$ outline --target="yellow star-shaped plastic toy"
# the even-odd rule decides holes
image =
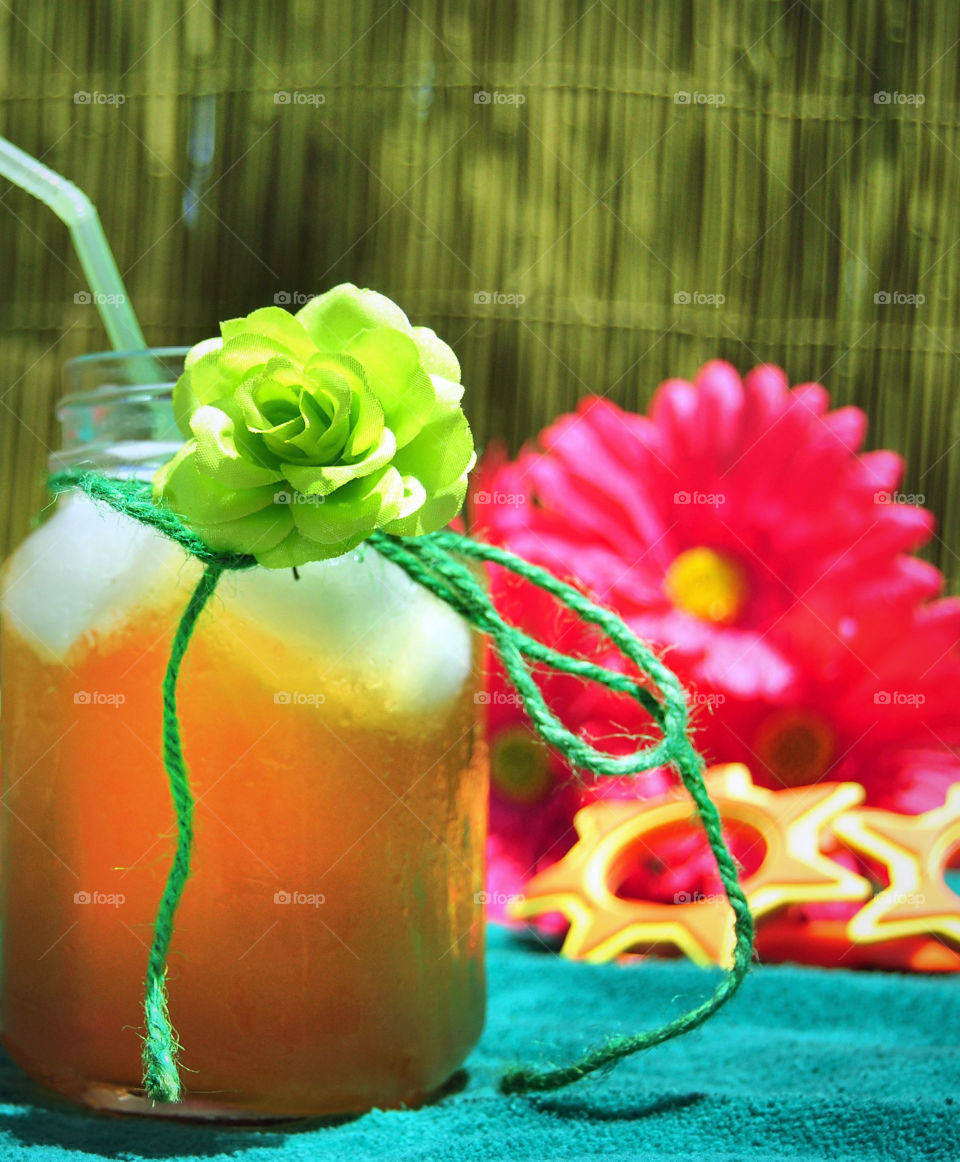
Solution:
[[[847,932],[851,942],[862,944],[913,936],[939,936],[960,944],[960,899],[945,883],[944,872],[948,858],[960,841],[960,782],[950,788],[943,806],[920,815],[906,816],[877,809],[864,808],[852,811],[832,827],[838,837],[855,850],[881,861],[889,870],[889,885],[848,921]]]
[[[550,912],[561,912],[571,924],[562,952],[570,958],[604,962],[639,946],[671,944],[699,964],[730,965],[734,946],[733,912],[723,897],[681,900],[673,904],[622,898],[616,895],[629,849],[658,828],[696,823],[696,810],[681,788],[649,800],[605,800],[584,807],[574,818],[579,841],[560,861],[531,879],[524,897],[509,908],[514,918],[528,918]],[[742,882],[744,892],[755,917],[797,902],[860,900],[870,895],[870,882],[826,857],[819,850],[821,834],[843,812],[863,799],[863,788],[855,783],[823,784],[775,792],[754,785],[748,768],[740,763],[714,767],[707,773],[706,784],[723,820],[752,826],[761,836],[767,849],[759,868]]]

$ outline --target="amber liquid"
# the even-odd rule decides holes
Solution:
[[[186,1102],[159,1112],[230,1117],[270,1117],[348,1112],[420,1102],[454,1072],[477,1040],[483,1021],[482,849],[486,818],[486,773],[471,683],[438,711],[400,721],[369,691],[217,609],[217,600],[203,616],[184,663],[180,689],[182,735],[197,805],[193,869],[176,918],[168,975],[171,1019],[181,1040]],[[45,1084],[89,1104],[139,1111],[143,986],[154,920],[176,838],[169,791],[161,760],[160,684],[184,592],[177,591],[104,635],[89,635],[61,662],[41,659],[33,645],[8,626],[3,638],[2,1016],[3,1042],[16,1063]]]

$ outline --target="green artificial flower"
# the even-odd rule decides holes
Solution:
[[[475,457],[471,432],[461,407],[460,367],[452,350],[427,327],[412,327],[400,307],[378,293],[345,283],[308,302],[296,315],[274,306],[220,324],[222,337],[205,341],[191,349],[173,395],[176,419],[188,442],[155,476],[155,492],[214,549],[252,554],[264,566],[281,568],[337,556],[358,545],[376,529],[400,536],[417,536],[444,527],[461,508]]]

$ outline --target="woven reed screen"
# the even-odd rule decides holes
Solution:
[[[924,495],[942,526],[931,555],[960,587],[960,458],[957,404],[960,134],[960,4],[885,0],[673,0],[669,2],[538,0],[369,2],[161,0],[140,4],[8,0],[0,6],[0,131],[87,188],[98,204],[151,344],[190,343],[214,331],[218,320],[288,295],[291,303],[343,279],[379,287],[455,343],[470,389],[468,408],[481,441],[503,434],[514,446],[588,391],[640,408],[667,375],[690,376],[708,357],[723,356],[744,370],[764,359],[784,365],[793,381],[823,380],[838,403],[859,403],[871,414],[871,446],[891,445],[910,460],[904,491]],[[94,307],[73,300],[83,283],[64,228],[20,191],[0,186],[0,518],[6,546],[21,538],[40,504],[46,448],[57,440],[54,408],[63,360],[106,344]]]

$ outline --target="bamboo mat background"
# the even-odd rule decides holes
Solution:
[[[658,382],[721,355],[745,370],[762,360],[779,362],[794,382],[820,378],[838,403],[858,403],[871,417],[870,446],[893,446],[910,461],[904,491],[923,495],[941,525],[930,554],[960,591],[960,418],[957,406],[960,126],[960,4],[888,0],[671,0],[527,0],[249,4],[236,0],[153,0],[148,4],[6,0],[0,4],[0,131],[83,186],[98,205],[150,343],[189,344],[215,331],[217,321],[288,294],[292,301],[346,279],[381,289],[453,343],[464,365],[470,415],[481,442],[500,434],[515,446],[590,390],[641,408]],[[44,207],[3,183],[0,200],[0,549],[23,537],[41,503],[45,457],[57,440],[54,408],[64,359],[106,346],[94,307],[73,300],[84,285],[65,230]],[[875,302],[877,292],[925,296],[923,304]],[[682,294],[725,295],[722,306],[675,301]],[[877,101],[874,94],[920,94],[924,102]]]

